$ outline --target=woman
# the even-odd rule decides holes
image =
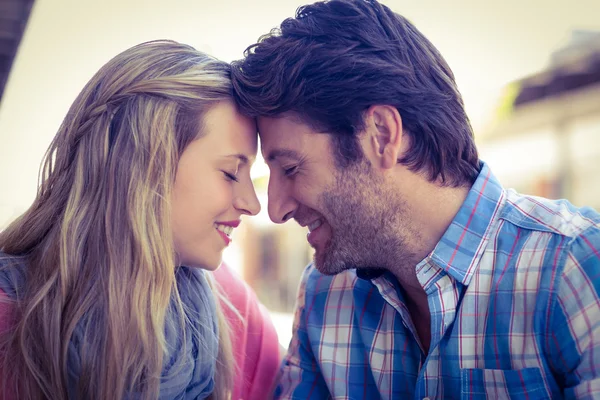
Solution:
[[[222,289],[226,299],[233,307],[229,307],[225,303],[223,309],[229,326],[232,340],[235,363],[234,385],[232,399],[255,400],[265,400],[271,398],[276,376],[284,353],[282,348],[279,344],[277,333],[265,307],[258,302],[256,295],[249,286],[238,277],[224,262],[214,274],[218,286]]]
[[[231,396],[234,367],[228,329],[221,307],[229,304],[226,298],[215,301],[216,290],[205,270],[215,270],[241,215],[255,215],[260,209],[250,178],[250,167],[256,153],[257,139],[254,121],[239,114],[232,100],[228,65],[184,45],[164,40],[140,44],[118,55],[99,70],[73,103],[46,155],[38,193],[32,206],[0,234],[0,288],[3,292],[1,352],[4,362],[2,377],[3,389],[18,399],[201,398],[225,399]]]

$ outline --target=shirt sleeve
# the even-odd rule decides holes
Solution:
[[[293,336],[287,353],[283,361],[278,380],[278,385],[275,392],[275,399],[299,399],[326,399],[331,397],[316,359],[309,339],[306,314],[306,304],[310,304],[310,296],[307,296],[307,281],[314,267],[310,266],[304,271],[299,288],[293,326]]]
[[[547,347],[550,355],[551,365],[562,387],[566,399],[596,399],[600,397],[600,227],[596,224],[574,239],[571,243],[565,257],[564,269],[557,282],[558,288],[555,300],[551,306],[551,318],[550,329],[547,333]]]

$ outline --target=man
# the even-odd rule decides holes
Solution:
[[[278,397],[298,399],[511,398],[598,398],[600,394],[600,215],[589,208],[578,209],[567,202],[528,197],[503,189],[487,165],[479,160],[471,128],[451,70],[434,46],[406,19],[373,0],[333,0],[300,8],[295,18],[285,20],[279,29],[260,39],[233,68],[234,87],[242,110],[257,117],[263,154],[271,170],[269,186],[269,215],[278,224],[293,219],[309,229],[308,242],[315,248],[315,258],[301,279],[292,343],[282,366]]]

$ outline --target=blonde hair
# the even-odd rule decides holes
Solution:
[[[166,343],[164,333],[165,316],[172,296],[180,310],[183,306],[175,283],[176,257],[172,241],[170,197],[179,158],[186,146],[201,134],[203,114],[218,102],[232,99],[229,65],[185,45],[170,41],[156,41],[142,44],[124,51],[101,68],[87,84],[72,105],[48,150],[41,171],[37,196],[31,207],[0,234],[0,249],[8,254],[25,256],[27,261],[27,284],[25,292],[14,306],[16,314],[14,328],[4,336],[0,350],[4,358],[3,381],[16,390],[18,399],[49,398],[68,398],[67,349],[76,325],[86,314],[93,320],[85,329],[78,398],[97,399],[120,398],[133,389],[145,398],[157,398]],[[232,353],[227,326],[217,298],[220,339],[213,399],[229,398],[232,384]]]

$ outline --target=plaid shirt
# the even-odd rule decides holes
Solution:
[[[486,165],[482,163],[482,169],[465,202],[433,252],[416,266],[417,277],[427,294],[431,318],[431,341],[428,355],[422,351],[399,285],[389,272],[367,279],[353,269],[334,276],[321,275],[311,264],[304,272],[300,287],[292,340],[283,364],[276,396],[283,399],[436,399],[447,398],[534,399],[545,398],[592,399],[600,396],[600,215],[590,208],[576,208],[566,201],[553,201],[521,195],[503,189]]]

